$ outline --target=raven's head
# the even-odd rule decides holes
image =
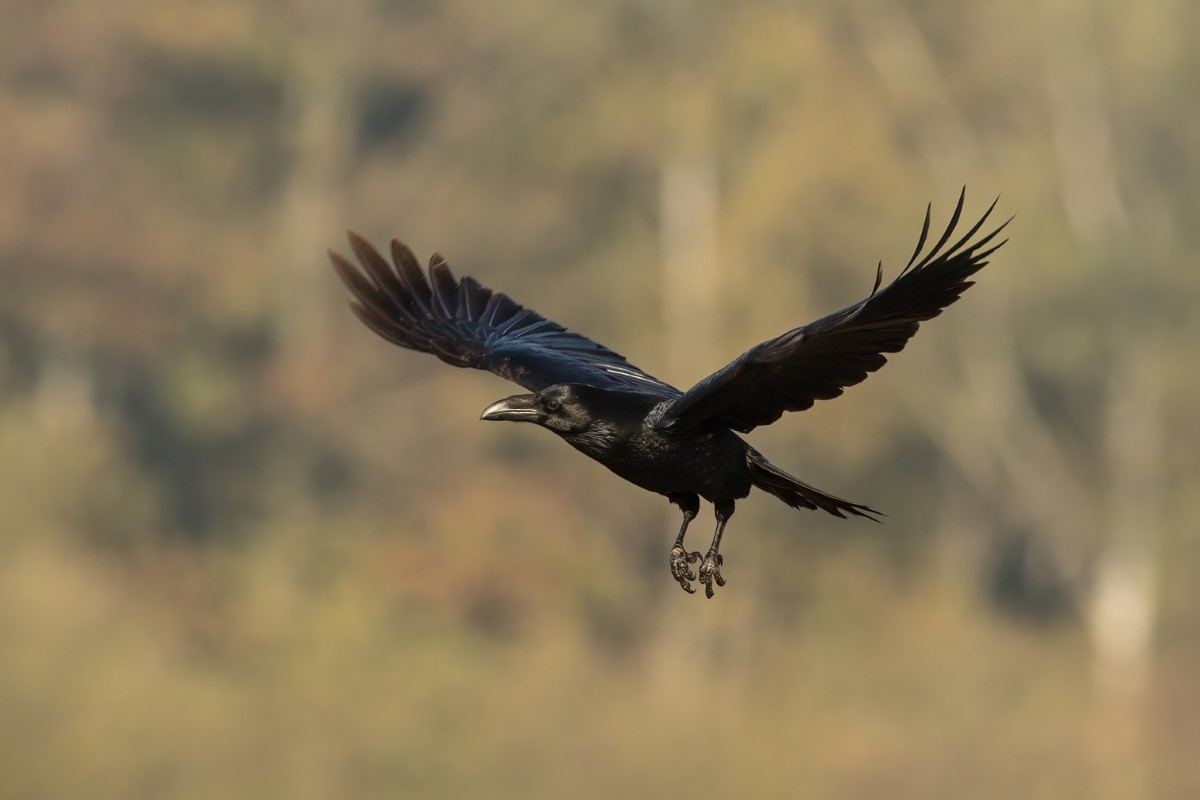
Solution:
[[[493,403],[482,412],[481,419],[533,422],[564,436],[581,433],[591,428],[596,419],[595,399],[592,395],[599,390],[594,387],[570,384],[554,384],[536,393],[516,395]]]

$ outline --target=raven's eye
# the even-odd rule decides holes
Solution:
[[[544,405],[546,409],[551,412],[556,412],[560,410],[561,404],[559,400],[555,399],[551,399],[546,401]]]

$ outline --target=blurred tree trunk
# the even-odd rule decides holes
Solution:
[[[712,163],[669,160],[663,168],[660,196],[662,267],[662,314],[665,333],[665,359],[669,375],[685,387],[712,370],[711,358],[716,352],[717,321],[720,313],[718,261],[716,239],[717,215],[717,178]]]
[[[1156,559],[1162,525],[1164,436],[1162,417],[1165,375],[1157,355],[1129,350],[1123,353],[1112,374],[1109,387],[1106,440],[1110,465],[1107,514],[1110,524],[1110,537],[1099,565],[1089,613],[1093,639],[1101,656],[1097,665],[1097,681],[1106,694],[1135,696],[1143,692],[1148,676],[1157,591]]]
[[[286,89],[284,114],[292,167],[279,201],[276,247],[281,274],[285,350],[292,364],[307,363],[321,353],[333,300],[342,296],[328,281],[329,271],[322,253],[336,243],[329,238],[330,230],[340,228],[341,189],[347,175],[353,148],[353,133],[358,114],[360,70],[359,58],[368,30],[363,4],[336,6],[307,2],[294,9],[302,47],[298,45]]]

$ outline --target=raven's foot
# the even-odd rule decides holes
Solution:
[[[723,556],[710,550],[698,570],[700,582],[704,584],[706,597],[710,599],[714,596],[714,585],[723,587],[726,582],[721,574],[720,569],[723,563]]]
[[[689,553],[680,545],[676,544],[670,552],[670,567],[672,575],[686,592],[692,593],[696,591],[690,584],[690,580],[695,580],[696,576],[688,566],[701,559],[701,555],[697,550]]]

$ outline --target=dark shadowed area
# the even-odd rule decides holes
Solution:
[[[441,797],[1188,798],[1200,796],[1200,534],[1197,342],[1200,338],[1200,106],[1194,101],[1200,5],[1049,0],[1040,4],[692,2],[231,2],[8,2],[0,39],[0,713],[0,796],[19,798]],[[680,514],[534,427],[479,422],[480,411],[517,387],[383,342],[354,319],[324,253],[353,228],[379,244],[395,237],[620,353],[683,389],[753,345],[867,296],[880,258],[887,281],[909,260],[929,200],[940,231],[965,183],[972,223],[998,193],[1011,238],[965,295],[863,384],[747,437],[785,471],[888,514],[881,525],[790,509],[761,491],[740,503],[722,544],[728,583],[712,601],[683,593],[666,568]],[[689,536],[704,545],[713,521],[706,503]]]

